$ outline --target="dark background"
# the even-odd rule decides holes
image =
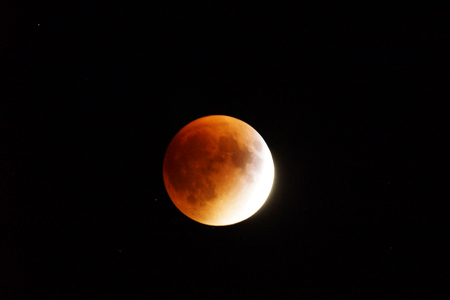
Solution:
[[[341,4],[318,3],[289,6],[279,3],[264,7],[260,4],[163,4],[151,1],[132,4],[107,4],[0,5],[0,294],[2,299],[149,299],[174,298],[370,299],[448,299],[449,270],[448,173],[449,34],[444,6],[360,5],[358,1]],[[271,150],[275,165],[275,183],[266,204],[250,219],[229,227],[204,226],[187,218],[170,202],[162,178],[162,158],[171,139],[183,126],[197,118],[214,114],[230,115],[249,123],[262,135]]]

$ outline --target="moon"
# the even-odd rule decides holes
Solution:
[[[265,202],[272,188],[274,177],[274,165],[271,153],[267,145],[259,133],[252,127],[243,121],[229,116],[219,115],[213,115],[200,118],[189,123],[178,132],[171,141],[166,151],[163,163],[163,177],[165,186],[169,196],[174,204],[184,215],[200,223],[213,226],[223,226],[235,224],[248,218],[258,211]]]

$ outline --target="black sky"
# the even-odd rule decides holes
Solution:
[[[448,183],[449,34],[443,7],[429,5],[410,7],[392,5],[330,4],[262,6],[258,4],[149,4],[142,1],[135,4],[65,4],[18,6],[0,5],[0,185],[0,294],[5,299],[159,299],[191,298],[196,299],[250,298],[293,299],[377,299],[382,298],[447,299],[449,276]],[[273,155],[275,166],[275,184],[265,206],[250,219],[230,227],[212,227],[195,223],[180,213],[168,198],[162,178],[162,162],[167,145],[179,129],[196,118],[216,114],[230,115],[249,123],[263,136]]]

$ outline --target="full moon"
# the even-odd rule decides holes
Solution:
[[[271,153],[266,143],[256,130],[245,122],[229,116],[219,115],[213,115],[200,118],[189,123],[178,132],[171,141],[166,151],[163,163],[163,177],[165,186],[171,200],[180,211],[188,217],[203,224],[214,226],[222,226],[235,224],[248,218],[258,211],[265,202],[272,188],[274,177],[274,165]]]

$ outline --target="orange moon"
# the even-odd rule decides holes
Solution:
[[[163,177],[165,186],[171,200],[180,211],[190,218],[203,224],[214,226],[223,226],[238,223],[248,218],[258,211],[265,202],[271,190],[274,178],[274,165],[271,153],[266,143],[256,130],[246,123],[238,119],[222,115],[213,115],[200,118],[188,124],[179,131],[171,141],[166,151],[163,164]]]

